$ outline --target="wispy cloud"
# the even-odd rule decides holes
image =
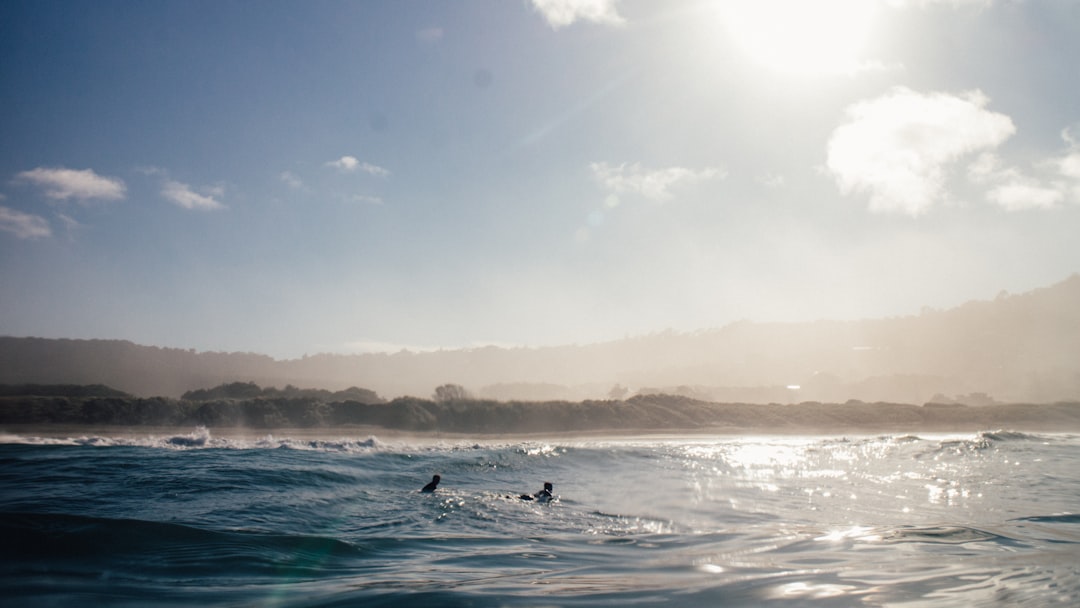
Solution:
[[[56,200],[74,199],[80,202],[85,202],[96,199],[105,200],[122,200],[126,193],[126,185],[121,179],[101,176],[90,169],[78,170],[62,168],[46,168],[40,167],[17,174],[16,179],[32,183],[42,188],[47,197]]]
[[[279,174],[279,179],[288,186],[293,189],[304,189],[304,182],[296,175],[289,171],[284,171]]]
[[[616,5],[618,0],[531,0],[534,9],[542,15],[552,28],[556,29],[570,25],[577,21],[587,21],[600,24],[617,26],[625,23],[624,18],[617,13]]]
[[[989,99],[979,91],[953,95],[945,93],[922,94],[903,87],[897,87],[882,97],[857,103],[846,108],[850,121],[833,131],[827,147],[827,168],[843,194],[869,193],[871,211],[904,213],[913,216],[922,215],[937,203],[947,200],[945,181],[947,170],[952,164],[976,152],[995,148],[1016,132],[1010,117],[986,109]]]
[[[390,171],[382,167],[365,162],[360,164],[360,170],[371,175],[379,177],[385,177],[389,175]]]
[[[29,214],[4,206],[0,206],[0,230],[13,234],[18,238],[27,239],[47,238],[52,236],[52,231],[47,220],[41,216]]]
[[[1070,197],[1074,203],[1080,203],[1080,123],[1062,130],[1061,137],[1067,145],[1067,149],[1061,157],[1053,159],[1050,163],[1061,177],[1067,180]]]
[[[635,194],[654,201],[662,202],[672,198],[671,189],[677,186],[689,184],[716,177],[725,178],[727,173],[715,168],[706,168],[697,170],[680,167],[671,167],[659,169],[645,169],[639,163],[612,165],[605,162],[595,162],[589,165],[594,177],[609,193],[608,206],[618,205],[618,196],[624,194]]]
[[[161,191],[162,196],[180,207],[191,210],[217,210],[225,208],[224,204],[214,198],[215,195],[220,197],[222,193],[221,189],[212,189],[209,194],[204,195],[193,191],[189,185],[173,180],[166,180]]]
[[[74,232],[82,227],[82,224],[72,217],[63,213],[58,213],[56,217],[64,227],[69,237],[73,235]]]
[[[347,155],[333,161],[327,162],[326,165],[337,169],[342,172],[349,173],[359,171],[379,177],[384,177],[390,174],[389,170],[367,162],[362,162],[355,157]]]
[[[1018,211],[1030,209],[1049,209],[1055,207],[1065,199],[1065,190],[1061,182],[1047,184],[1015,167],[1005,167],[998,155],[991,153],[983,153],[968,168],[968,177],[974,183],[988,187],[986,198],[1009,211]]]
[[[1064,192],[1054,187],[1047,187],[1032,179],[1021,176],[1008,182],[994,187],[987,194],[988,198],[1003,208],[1010,211],[1017,211],[1031,209],[1050,209],[1059,205],[1065,198]]]
[[[1017,211],[1033,209],[1053,209],[1068,201],[1080,203],[1080,143],[1074,135],[1072,127],[1062,131],[1061,136],[1067,148],[1059,155],[1033,163],[1030,173],[1015,167],[1006,166],[996,154],[984,153],[969,166],[968,175],[972,182],[987,186],[987,199],[1010,211]]]

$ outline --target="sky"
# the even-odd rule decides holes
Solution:
[[[0,335],[114,339],[201,351],[256,352],[283,359],[325,353],[584,344],[667,331],[689,332],[739,321],[787,322],[893,317],[1049,286],[1080,270],[1080,2],[1073,0],[783,0],[655,2],[648,0],[93,1],[8,0],[0,4]]]

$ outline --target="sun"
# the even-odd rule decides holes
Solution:
[[[725,0],[719,5],[727,31],[738,48],[753,61],[773,71],[805,76],[845,74],[849,75],[866,69],[869,65],[862,56],[874,25],[878,3],[872,0]]]

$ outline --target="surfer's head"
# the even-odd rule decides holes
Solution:
[[[550,482],[545,482],[544,485],[544,490],[548,491],[549,492],[553,491],[553,484]]]
[[[432,481],[433,483],[437,483],[441,481],[441,479],[440,475],[436,475],[438,474],[434,475],[433,476]]]

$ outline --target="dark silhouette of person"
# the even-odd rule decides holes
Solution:
[[[425,493],[430,493],[435,491],[442,478],[438,475],[433,475],[432,480],[419,491]]]
[[[552,499],[553,484],[550,482],[544,482],[544,486],[542,490],[532,495],[526,494],[521,494],[520,499],[530,501],[535,500],[539,502],[546,502]]]

